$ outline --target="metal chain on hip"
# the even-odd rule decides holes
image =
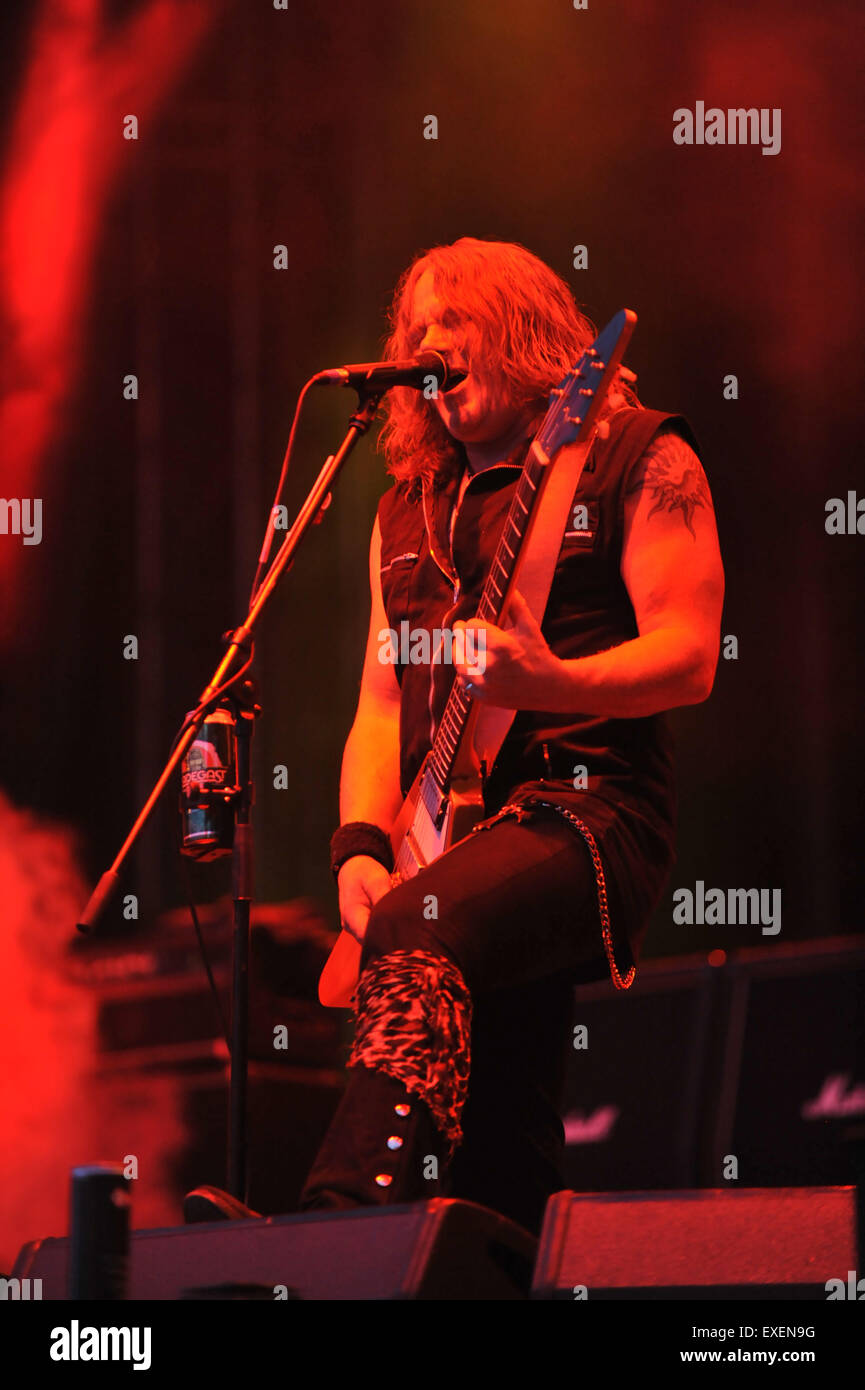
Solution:
[[[635,979],[636,969],[633,964],[625,976],[621,975],[615,960],[611,931],[605,875],[599,851],[593,834],[585,822],[571,812],[555,803],[533,801],[529,803],[510,803],[504,807],[490,820],[475,827],[473,832],[488,828],[498,820],[509,814],[515,815],[519,821],[528,815],[531,808],[540,806],[554,811],[573,826],[579,833],[586,844],[593,862],[604,948],[614,986],[620,990],[629,989]]]

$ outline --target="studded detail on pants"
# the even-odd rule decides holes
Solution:
[[[459,969],[449,960],[426,951],[397,951],[371,960],[362,973],[354,997],[357,1029],[348,1067],[362,1065],[403,1081],[408,1091],[423,1100],[448,1145],[451,1158],[462,1138],[460,1119],[467,1094],[470,1068],[472,1000]]]
[[[361,1205],[386,1205],[423,1200],[442,1195],[447,1167],[447,1144],[433,1122],[426,1105],[407,1090],[403,1083],[385,1074],[356,1065],[349,1070],[346,1090],[305,1184],[300,1200],[300,1210],[352,1208]]]
[[[301,1210],[421,1200],[442,1194],[447,1170],[462,1137],[460,1118],[468,1091],[472,1005],[461,971],[451,961],[426,951],[397,951],[371,960],[362,972],[353,1002],[356,1013],[356,1036],[349,1061],[347,1087],[300,1197]]]

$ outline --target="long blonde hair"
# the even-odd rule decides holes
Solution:
[[[509,386],[514,404],[544,410],[549,393],[597,336],[593,323],[581,312],[568,285],[538,257],[519,244],[462,237],[451,245],[437,246],[418,255],[398,280],[389,311],[390,332],[383,349],[388,361],[410,357],[418,345],[410,341],[414,287],[426,270],[432,273],[436,293],[443,304],[471,322],[479,332],[483,356],[493,362]],[[455,471],[459,454],[456,441],[448,434],[432,403],[423,393],[409,388],[394,388],[383,397],[384,424],[378,440],[389,470],[398,481],[407,483],[412,496],[419,492],[421,478],[443,484]],[[631,404],[639,404],[634,393],[621,383],[618,388]]]

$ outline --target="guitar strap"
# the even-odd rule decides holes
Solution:
[[[563,539],[571,514],[572,505],[594,437],[589,441],[562,447],[545,471],[543,484],[529,520],[500,617],[500,624],[507,622],[510,596],[514,588],[519,591],[538,624],[542,624]],[[478,764],[483,765],[489,775],[517,712],[475,702],[471,729],[471,745]]]

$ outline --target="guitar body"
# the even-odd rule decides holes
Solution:
[[[482,786],[479,774],[473,779],[465,778],[452,782],[448,795],[442,796],[426,763],[415,781],[394,824],[391,836],[395,864],[394,877],[397,882],[411,878],[465,837],[483,816]]]
[[[417,776],[404,802],[390,834],[395,866],[392,879],[394,885],[411,878],[467,836],[484,815],[480,769],[454,777],[447,795],[440,792],[427,759]],[[324,968],[319,983],[319,1001],[327,1007],[348,1007],[359,973],[361,946],[351,934],[343,929]]]
[[[501,625],[506,619],[511,595],[517,587],[538,622],[542,622],[556,560],[600,405],[614,376],[637,317],[630,310],[622,310],[551,395],[549,410],[530,448],[476,615],[480,620]],[[394,858],[393,885],[410,879],[466,837],[484,816],[483,774],[491,769],[516,711],[476,704],[457,682],[453,682],[431,749],[401,808],[390,835]],[[343,929],[318,982],[320,1002],[328,1007],[348,1007],[358,980],[361,945]],[[554,456],[564,461],[556,469],[549,466]],[[458,613],[455,607],[447,617],[452,624]]]

